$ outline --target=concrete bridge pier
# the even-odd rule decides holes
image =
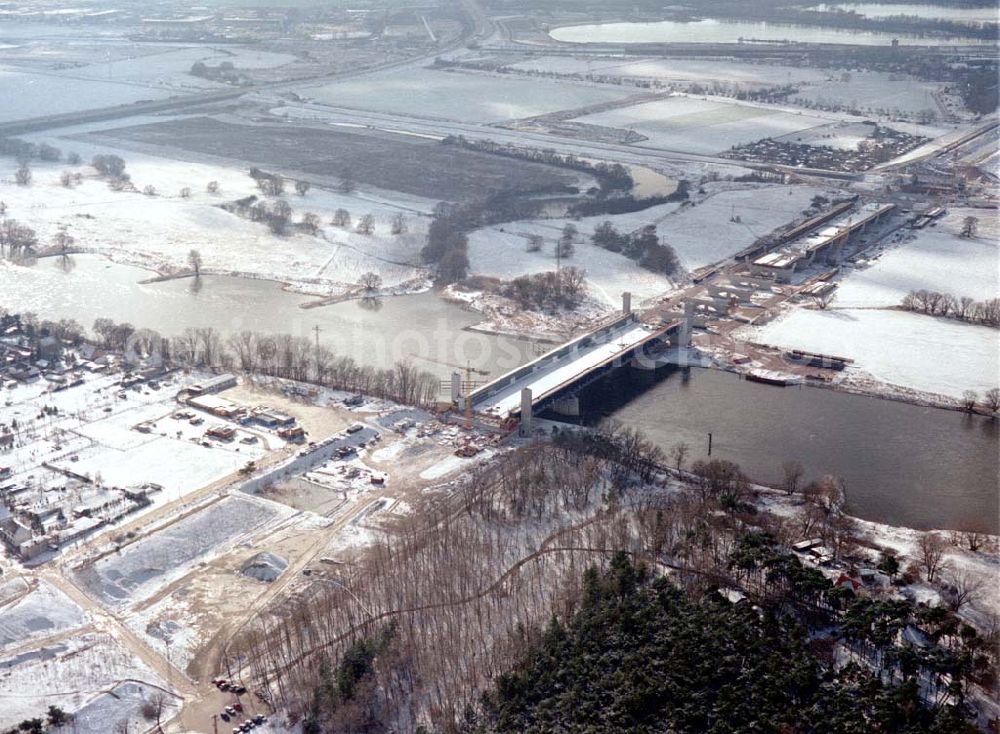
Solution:
[[[533,412],[533,400],[531,388],[524,387],[521,391],[521,397],[520,420],[518,428],[518,432],[519,436],[524,437],[530,436],[532,432]]]
[[[552,403],[551,410],[557,414],[569,417],[579,417],[581,413],[580,406],[580,401],[578,396],[569,396]]]

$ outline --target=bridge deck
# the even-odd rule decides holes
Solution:
[[[652,327],[635,321],[626,321],[590,343],[580,343],[565,354],[553,354],[536,362],[533,369],[495,390],[472,396],[474,408],[477,412],[492,415],[502,419],[519,411],[522,388],[532,389],[533,402],[537,404],[546,397],[579,379],[593,370],[630,352],[646,341],[660,334],[665,329]]]

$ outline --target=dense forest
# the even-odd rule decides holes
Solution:
[[[602,576],[593,566],[585,573],[582,605],[565,624],[553,618],[544,630],[525,630],[525,654],[484,698],[485,714],[467,721],[466,732],[689,732],[731,734],[739,732],[936,732],[953,734],[975,731],[952,705],[933,709],[922,704],[916,678],[910,675],[897,685],[885,685],[874,675],[851,663],[835,672],[812,651],[808,631],[790,618],[743,603],[733,604],[714,593],[698,601],[620,552]]]

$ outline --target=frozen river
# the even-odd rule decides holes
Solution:
[[[725,44],[749,40],[824,44],[877,45],[889,46],[893,39],[898,39],[901,44],[916,45],[944,45],[989,43],[973,39],[948,39],[899,33],[885,33],[761,22],[723,21],[712,19],[702,19],[694,21],[626,22],[568,26],[554,29],[549,35],[557,41],[576,43],[709,43]]]

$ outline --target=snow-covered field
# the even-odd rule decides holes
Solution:
[[[0,122],[164,99],[172,96],[228,87],[228,85],[188,74],[192,65],[199,61],[213,67],[225,61],[234,64],[237,71],[278,67],[296,61],[294,56],[237,46],[221,47],[192,46],[188,47],[165,46],[152,51],[147,48],[127,51],[121,45],[89,47],[89,56],[62,53],[60,49],[39,47],[34,55],[21,47],[13,48],[10,61],[19,65],[5,64],[4,54],[0,51],[0,99],[16,100],[16,104],[5,104],[0,111]],[[71,68],[56,68],[67,63],[72,64]],[[71,49],[74,44],[64,44]]]
[[[886,245],[879,255],[864,267],[846,270],[828,310],[796,309],[763,327],[745,330],[747,339],[774,345],[848,357],[858,363],[848,371],[849,379],[861,371],[878,381],[914,390],[957,398],[968,388],[981,394],[998,385],[998,334],[995,329],[954,320],[886,309],[896,306],[910,290],[926,289],[983,300],[997,297],[1000,292],[1000,251],[997,244],[998,220],[990,212],[955,208],[933,228],[898,234],[895,241]],[[958,237],[964,216],[974,213],[980,218],[979,234],[973,239]]]
[[[926,112],[939,115],[939,108],[933,97],[933,93],[941,89],[942,85],[918,80],[902,75],[863,70],[854,70],[844,75],[836,74],[828,80],[817,81],[804,86],[797,94],[792,95],[790,101],[801,100],[826,105],[840,105],[865,110],[873,110],[910,115]]]
[[[685,268],[691,270],[725,259],[774,229],[802,216],[814,196],[829,192],[806,186],[760,186],[735,190],[724,190],[709,196],[695,205],[682,208],[659,222],[658,232],[677,252]],[[714,189],[711,184],[704,187],[710,195]]]
[[[75,570],[77,577],[95,596],[110,606],[120,607],[148,597],[170,579],[185,571],[194,562],[270,522],[285,515],[279,505],[231,495],[122,549],[119,553],[102,559],[91,566]]]
[[[26,718],[43,717],[49,705],[56,705],[68,711],[76,710],[98,695],[127,679],[135,679],[161,687],[167,685],[155,673],[109,634],[98,632],[70,638],[49,647],[0,660],[0,727],[7,728]],[[117,719],[105,722],[103,732],[111,732]]]
[[[694,207],[668,203],[634,213],[569,219],[532,220],[478,230],[470,235],[469,255],[472,273],[510,279],[522,274],[555,270],[554,247],[565,224],[572,223],[581,232],[574,255],[562,264],[584,268],[592,294],[611,307],[619,307],[621,292],[628,290],[639,300],[661,295],[673,287],[670,279],[648,271],[624,256],[592,245],[589,240],[596,226],[609,219],[620,232],[633,232],[648,224],[657,224],[659,235],[675,249],[685,269],[692,270],[720,261],[752,243],[758,237],[800,216],[820,190],[809,187],[762,186],[730,190],[714,184],[706,184],[706,195],[696,195]],[[533,234],[542,235],[546,243],[539,252],[526,252],[527,237]]]
[[[808,310],[800,308],[757,330],[748,339],[786,348],[795,348],[850,358],[856,361],[850,372],[860,370],[881,382],[958,399],[965,390],[973,389],[981,395],[987,390],[997,386],[999,370],[996,329],[907,312],[857,309]]]
[[[113,192],[85,166],[76,169],[85,175],[82,184],[69,189],[60,184],[60,173],[70,167],[60,164],[35,164],[33,184],[24,188],[13,183],[14,162],[0,162],[0,197],[7,205],[7,216],[36,229],[41,245],[48,245],[62,227],[75,239],[75,248],[109,255],[114,260],[162,271],[188,270],[187,255],[194,248],[201,253],[204,271],[286,281],[315,294],[341,293],[355,285],[362,272],[378,272],[387,288],[421,277],[425,271],[418,265],[427,213],[434,203],[406,196],[393,201],[360,192],[350,195],[314,188],[305,195],[285,194],[296,222],[307,212],[319,215],[322,228],[318,236],[297,233],[282,237],[273,235],[267,227],[222,210],[217,205],[259,192],[243,168],[171,160],[130,152],[121,152],[133,181],[140,191],[150,184],[158,191],[156,197],[134,192]],[[365,213],[375,217],[375,234],[368,236],[329,224],[335,210],[347,209],[354,224]],[[52,141],[66,151],[77,150],[85,160],[106,149],[73,141]],[[408,231],[400,235],[390,235],[391,219],[402,213]],[[211,181],[219,182],[220,194],[208,194],[206,186]],[[179,194],[184,188],[191,189],[189,198]]]
[[[127,680],[120,683],[109,690],[95,697],[79,710],[73,713],[73,719],[70,725],[53,730],[53,734],[106,734],[116,726],[121,727],[121,722],[128,722],[128,732],[141,732],[149,729],[152,723],[143,716],[143,705],[158,694],[162,694],[161,689],[136,681]],[[171,719],[182,703],[173,696],[167,696],[161,718],[165,721]]]
[[[199,61],[212,68],[224,62],[232,63],[237,71],[279,67],[296,61],[295,57],[289,54],[276,53],[232,45],[216,47],[194,46],[183,48],[168,48],[159,53],[133,55],[108,62],[105,58],[88,65],[59,72],[61,76],[73,78],[91,78],[145,86],[193,92],[208,89],[225,88],[229,85],[189,74],[192,65]]]
[[[631,129],[647,137],[639,146],[704,154],[720,153],[734,146],[769,137],[773,138],[828,124],[829,120],[819,116],[767,107],[745,105],[681,96],[675,96],[667,99],[576,117],[578,122],[616,128]]]
[[[297,90],[302,98],[332,105],[381,112],[400,113],[420,117],[449,119],[478,123],[492,123],[535,116],[625,98],[637,92],[629,87],[613,88],[581,83],[569,83],[552,80],[515,78],[481,74],[442,71],[429,68],[375,73],[319,86],[304,86]]]
[[[71,630],[86,624],[87,616],[79,606],[60,591],[44,581],[39,581],[36,588],[9,605],[0,608],[0,649],[21,645],[33,639]]]
[[[566,223],[572,222],[582,234],[572,257],[563,259],[562,265],[583,268],[586,272],[588,285],[593,295],[611,307],[620,306],[622,291],[631,291],[638,300],[654,297],[674,288],[669,278],[650,272],[623,255],[605,250],[590,243],[589,239],[595,227],[608,218],[621,230],[627,232],[640,227],[634,215],[591,217],[576,221],[568,219],[536,220],[477,230],[469,236],[469,252],[471,272],[508,280],[520,275],[555,270],[555,245]],[[677,204],[667,204],[646,210],[643,222],[655,222],[677,208]],[[542,249],[536,252],[526,252],[527,237],[538,234],[546,240]]]
[[[861,123],[843,122],[791,133],[777,139],[782,142],[793,143],[800,143],[818,146],[826,146],[846,150],[857,150],[859,143],[871,137],[874,130],[874,125]]]
[[[864,267],[851,271],[840,285],[834,302],[837,307],[897,306],[908,292],[922,289],[950,294],[958,297],[967,296],[977,300],[996,298],[1000,293],[1000,227],[995,213],[988,210],[952,209],[935,227],[918,230],[901,244],[890,246]],[[976,238],[962,238],[958,236],[964,216],[975,215],[979,220],[979,230]]]
[[[125,487],[144,482],[159,484],[164,488],[164,499],[173,499],[234,472],[261,453],[243,446],[242,453],[218,448],[207,448],[192,442],[162,437],[157,437],[147,442],[123,451],[97,447],[78,452],[78,461],[63,460],[54,464],[87,476],[99,477],[105,486]]]

